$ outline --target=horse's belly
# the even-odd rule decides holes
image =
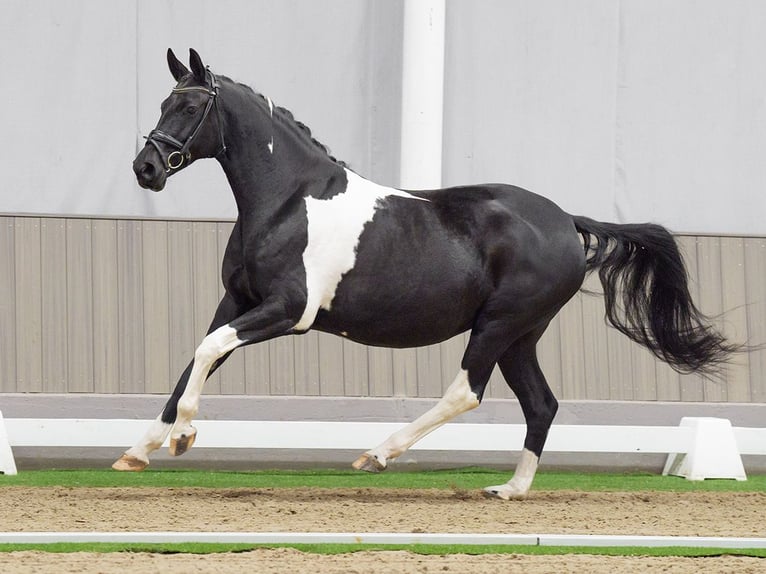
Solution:
[[[313,327],[320,331],[332,333],[365,345],[394,348],[406,348],[419,347],[439,343],[471,328],[471,321],[463,322],[447,319],[444,316],[435,321],[424,320],[405,313],[388,316],[379,316],[368,322],[360,321],[356,318],[349,319],[340,314],[321,310]]]
[[[399,275],[352,273],[341,282],[329,310],[320,310],[314,325],[316,329],[337,334],[364,344],[397,348],[423,346],[440,342],[466,330],[470,329],[484,298],[483,290],[472,277],[449,268],[440,274],[418,274],[409,269],[409,273]]]

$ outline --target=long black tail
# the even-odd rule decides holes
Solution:
[[[697,372],[708,375],[716,374],[732,352],[739,350],[740,346],[729,343],[710,323],[710,319],[700,312],[694,304],[689,293],[687,271],[675,240],[667,229],[655,224],[629,224],[623,225],[598,222],[584,217],[574,216],[574,222],[577,230],[583,237],[587,260],[586,271],[597,269],[604,292],[607,318],[610,324],[633,340],[643,345],[681,373]]]

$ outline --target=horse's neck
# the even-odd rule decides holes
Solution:
[[[312,187],[310,182],[330,178],[334,172],[341,168],[322,151],[309,142],[296,126],[286,125],[282,122],[271,122],[272,133],[265,136],[262,130],[237,129],[238,138],[231,141],[227,136],[227,155],[219,160],[228,179],[238,207],[240,218],[253,220],[268,221],[276,214],[282,212],[284,205],[294,199],[296,194],[303,194]]]

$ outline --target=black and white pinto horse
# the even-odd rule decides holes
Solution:
[[[177,84],[161,107],[161,118],[132,165],[140,186],[160,192],[169,177],[200,158],[217,158],[227,176],[239,213],[225,253],[222,271],[225,292],[209,329],[159,417],[141,440],[112,465],[117,470],[142,470],[170,433],[170,453],[179,456],[192,446],[197,432],[192,425],[205,379],[238,347],[316,329],[369,345],[402,348],[435,344],[470,329],[471,335],[458,373],[442,399],[430,410],[357,459],[353,467],[377,473],[424,436],[456,416],[478,406],[495,364],[520,402],[528,426],[524,446],[514,477],[506,484],[485,488],[487,495],[504,499],[523,498],[529,491],[558,404],[539,366],[535,347],[550,321],[580,288],[588,271],[599,269],[609,323],[681,372],[713,373],[736,347],[726,342],[694,305],[688,291],[686,270],[673,236],[665,229],[653,224],[617,225],[569,215],[547,199],[518,187],[496,184],[423,191],[404,191],[371,183],[335,160],[287,110],[274,106],[271,100],[206,68],[198,54],[191,49],[190,71],[168,50],[168,64]]]

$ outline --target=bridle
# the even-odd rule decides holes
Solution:
[[[145,138],[148,143],[152,144],[162,158],[163,154],[159,143],[165,144],[177,148],[166,157],[166,173],[179,169],[187,162],[191,161],[190,147],[201,129],[212,108],[215,107],[219,133],[219,138],[221,147],[214,157],[218,157],[226,151],[220,109],[218,105],[218,99],[219,85],[214,75],[210,70],[206,68],[206,79],[209,79],[210,85],[200,86],[177,87],[172,90],[173,94],[192,92],[205,92],[209,97],[204,112],[196,127],[186,140],[182,142],[170,135],[158,129],[154,129]]]

